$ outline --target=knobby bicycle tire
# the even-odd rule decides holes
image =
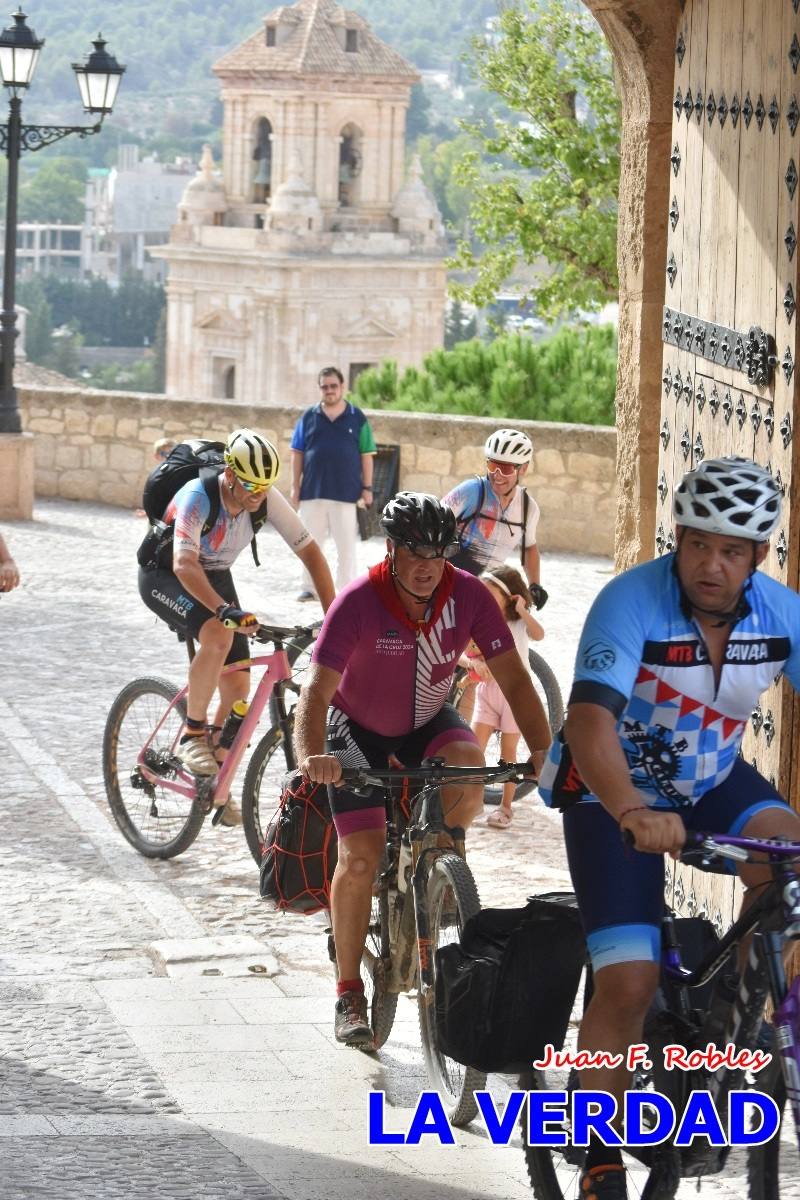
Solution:
[[[772,1139],[763,1145],[751,1147],[748,1152],[748,1190],[749,1200],[781,1200],[781,1175],[783,1179],[784,1197],[793,1189],[800,1171],[800,1165],[791,1105],[787,1103],[786,1086],[777,1052],[768,1067],[755,1076],[754,1087],[772,1096],[781,1112],[781,1122],[778,1130]],[[789,1127],[785,1137],[781,1137],[785,1126]]]
[[[528,659],[531,672],[539,682],[546,699],[546,709],[551,732],[555,735],[561,728],[564,722],[564,709],[561,691],[555,673],[543,657],[533,649],[529,649]]]
[[[153,677],[143,677],[132,681],[124,687],[112,704],[106,723],[103,741],[103,770],[107,797],[112,814],[123,835],[138,852],[149,858],[166,859],[174,857],[186,850],[198,836],[206,815],[199,803],[165,788],[151,796],[143,787],[134,787],[131,780],[141,748],[179,690],[170,681]],[[155,754],[170,755],[186,715],[186,704],[182,701],[151,747]],[[164,774],[174,776],[174,772],[166,765]]]
[[[370,918],[365,946],[362,956],[361,963],[367,998],[370,1023],[373,1035],[373,1044],[362,1049],[376,1050],[382,1047],[388,1039],[394,1023],[398,1000],[397,993],[388,992],[386,985],[389,966],[389,898],[388,887],[381,880],[377,896],[373,896]]]
[[[283,781],[287,771],[286,740],[281,727],[273,726],[257,744],[249,761],[243,784],[241,809],[243,828],[249,849],[256,863],[260,866],[263,853],[264,840],[268,825],[279,804]],[[294,715],[292,711],[289,715],[289,729],[293,728]]]
[[[426,899],[431,938],[431,953],[435,972],[435,951],[437,947],[460,937],[467,920],[480,911],[480,902],[475,882],[467,863],[456,853],[445,853],[434,860],[426,882]],[[440,1052],[437,1045],[434,1004],[435,988],[424,994],[421,989],[417,995],[421,1037],[426,1067],[430,1081],[440,1094],[450,1123],[455,1126],[463,1126],[473,1119],[478,1109],[473,1093],[485,1086],[487,1074],[457,1063]]]

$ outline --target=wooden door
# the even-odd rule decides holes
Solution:
[[[765,571],[796,588],[798,580],[796,522],[791,501],[798,482],[794,441],[797,346],[798,181],[800,170],[800,0],[684,0],[675,47],[675,81],[669,170],[671,182],[663,328],[662,392],[656,546],[659,554],[674,547],[671,511],[673,489],[684,473],[705,458],[738,453],[767,466],[782,486],[786,500],[782,526],[773,538]],[[800,765],[792,762],[800,709],[787,685],[777,683],[754,711],[742,752],[800,808]],[[722,878],[680,869],[668,880],[668,897],[682,913],[706,912],[721,927],[733,917],[734,889]]]

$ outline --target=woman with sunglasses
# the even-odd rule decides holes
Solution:
[[[234,561],[253,539],[256,513],[271,525],[309,570],[325,610],[335,595],[331,573],[320,549],[286,499],[273,487],[281,467],[277,449],[265,438],[251,429],[238,429],[228,437],[224,452],[225,467],[217,476],[193,478],[179,489],[165,511],[163,521],[174,526],[172,569],[139,570],[139,590],[145,604],[172,628],[197,640],[198,648],[190,669],[186,724],[177,755],[188,769],[198,775],[215,775],[223,752],[215,752],[215,735],[235,701],[249,695],[249,670],[220,676],[224,665],[250,657],[247,636],[234,630],[254,629],[259,619],[240,605],[231,571]],[[209,704],[218,686],[220,700],[209,731],[207,724]],[[239,817],[229,800],[222,823],[236,823]]]
[[[533,457],[533,444],[525,432],[506,428],[491,434],[485,444],[486,474],[463,481],[443,498],[443,503],[454,512],[461,542],[461,551],[454,561],[456,566],[476,575],[504,564],[512,553],[518,552],[535,607],[542,608],[548,596],[540,583],[540,557],[536,541],[539,507],[521,483]]]

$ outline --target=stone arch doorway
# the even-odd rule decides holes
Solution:
[[[623,120],[619,247],[620,277],[620,360],[618,380],[618,476],[621,484],[616,536],[618,566],[625,566],[671,547],[670,507],[673,482],[702,457],[740,452],[767,465],[786,487],[787,510],[767,565],[770,574],[797,587],[797,521],[792,510],[797,339],[797,243],[800,159],[800,21],[795,0],[674,0],[661,6],[629,0],[583,0],[602,27],[612,47],[622,101]],[[749,721],[742,751],[799,806],[800,769],[793,764],[794,730],[800,710],[786,684],[772,687]],[[733,915],[731,887],[682,873],[672,881],[674,904],[688,913],[703,908],[722,925]]]
[[[256,122],[253,137],[253,145],[252,158],[253,165],[252,180],[252,203],[266,203],[271,198],[272,184],[272,154],[273,130],[270,121],[263,117]]]
[[[360,183],[362,163],[362,150],[363,134],[359,127],[352,123],[348,123],[341,130],[339,137],[338,198],[341,207],[352,207],[357,205],[360,193]]]

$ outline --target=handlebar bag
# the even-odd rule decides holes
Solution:
[[[467,922],[460,941],[435,950],[435,1018],[438,1046],[444,1054],[465,1065],[484,1071],[518,1072],[529,1068],[532,1060],[541,1056],[547,1044],[562,1048],[587,955],[585,941],[573,894],[554,893],[531,898],[523,909],[484,909]]]
[[[338,845],[325,786],[307,781],[299,774],[288,778],[283,789],[278,810],[267,829],[260,871],[260,893],[263,898],[271,900],[279,910],[307,914],[330,908],[330,886],[338,855]]]

